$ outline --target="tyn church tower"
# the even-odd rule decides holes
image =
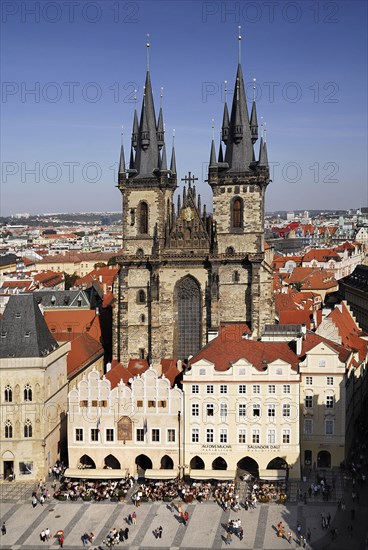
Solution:
[[[114,357],[127,365],[130,359],[146,359],[159,370],[161,359],[173,358],[185,360],[206,344],[210,333],[217,330],[221,322],[246,322],[257,338],[264,325],[273,321],[272,278],[271,266],[265,261],[264,240],[264,207],[266,186],[270,183],[266,143],[261,137],[257,161],[253,149],[259,136],[255,101],[249,117],[241,66],[239,62],[236,75],[231,114],[225,101],[222,129],[224,153],[221,145],[217,156],[213,140],[211,145],[208,181],[213,193],[213,215],[208,215],[194,184],[195,180],[189,172],[182,195],[174,202],[174,193],[177,188],[177,175],[174,145],[169,168],[167,158],[162,107],[156,119],[149,69],[147,71],[140,120],[134,111],[129,168],[126,168],[123,145],[121,149],[118,187],[122,193],[123,207],[123,244],[124,254],[119,260],[120,268],[116,291],[118,298],[114,324]]]

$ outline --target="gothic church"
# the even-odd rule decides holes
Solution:
[[[264,228],[265,191],[270,181],[266,143],[261,136],[257,158],[253,149],[258,138],[256,104],[253,100],[250,118],[248,110],[241,64],[238,65],[230,114],[225,100],[221,137],[224,149],[221,144],[217,155],[213,139],[211,143],[208,180],[213,196],[213,214],[208,214],[194,185],[190,171],[183,192],[174,203],[174,195],[177,185],[175,150],[173,145],[169,167],[166,152],[162,106],[156,119],[149,67],[147,71],[140,120],[135,109],[134,116],[129,167],[125,163],[123,144],[120,156],[118,187],[122,194],[123,218],[123,243],[124,255],[119,258],[120,270],[115,290],[117,305],[114,318],[114,357],[127,366],[129,359],[145,359],[159,371],[162,359],[186,359],[203,347],[222,322],[245,322],[255,338],[259,336],[265,324],[273,322],[272,271],[265,257]]]

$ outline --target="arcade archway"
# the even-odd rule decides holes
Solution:
[[[119,460],[114,456],[110,454],[111,455],[106,456],[104,460],[104,467],[110,469],[121,469],[121,466]]]
[[[90,468],[95,469],[96,467],[95,463],[91,457],[85,454],[80,458],[80,460],[79,461],[83,468]]]
[[[330,468],[331,466],[331,455],[329,451],[323,450],[318,453],[317,458],[317,467],[320,468]]]
[[[288,465],[285,459],[284,459],[280,457],[276,457],[269,462],[267,466],[267,469],[283,469],[287,470],[288,469]]]
[[[238,461],[237,466],[238,469],[251,474],[258,479],[259,475],[259,468],[258,464],[255,460],[248,456],[247,456]]]
[[[174,465],[172,458],[167,455],[165,455],[161,458],[160,467],[162,469],[173,469]]]
[[[212,463],[212,469],[215,470],[227,470],[227,462],[221,457],[217,457]]]
[[[205,465],[203,460],[198,456],[196,456],[192,458],[190,462],[190,469],[201,470],[201,469],[204,470],[205,469]]]
[[[143,454],[140,455],[135,458],[135,462],[137,466],[138,469],[144,470],[148,469],[152,469],[152,462],[150,458]]]

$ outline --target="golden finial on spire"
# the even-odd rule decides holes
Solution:
[[[160,108],[162,107],[163,93],[163,89],[165,88],[161,87],[160,92]]]
[[[137,99],[137,89],[134,90],[134,95],[133,99],[134,101],[135,107],[136,109]]]
[[[149,71],[149,49],[150,45],[149,38],[150,36],[148,32],[147,34],[146,50],[147,60],[147,71]]]
[[[241,61],[241,42],[242,38],[241,33],[241,26],[238,26],[238,62],[240,65]]]
[[[261,137],[264,138],[264,125],[263,116],[261,116]]]
[[[253,100],[255,103],[256,97],[256,78],[253,78]]]
[[[267,131],[266,124],[264,121],[264,143],[266,143],[266,133]]]
[[[215,126],[214,123],[214,119],[212,119],[212,138],[214,141],[214,130]]]
[[[175,129],[173,129],[172,141],[172,145],[174,146],[175,140]]]
[[[226,104],[227,98],[227,80],[225,80],[224,83],[224,98]]]

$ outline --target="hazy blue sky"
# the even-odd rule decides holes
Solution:
[[[243,70],[251,100],[253,76],[257,79],[258,117],[266,120],[269,159],[273,169],[273,183],[267,188],[267,210],[358,207],[367,203],[367,3],[363,1],[258,1],[236,2],[74,1],[4,1],[2,5],[2,92],[1,151],[2,155],[1,214],[20,212],[117,211],[121,210],[121,196],[115,187],[121,128],[123,124],[126,156],[128,161],[133,110],[133,89],[138,88],[138,105],[140,109],[146,66],[146,33],[150,33],[150,66],[157,113],[159,106],[160,86],[164,87],[163,105],[167,144],[171,145],[172,128],[176,128],[176,150],[179,178],[189,170],[199,177],[198,190],[211,210],[211,192],[205,181],[211,141],[211,122],[214,118],[217,148],[223,109],[223,80],[229,80],[228,89],[233,88],[237,62],[237,26],[241,25]]]

